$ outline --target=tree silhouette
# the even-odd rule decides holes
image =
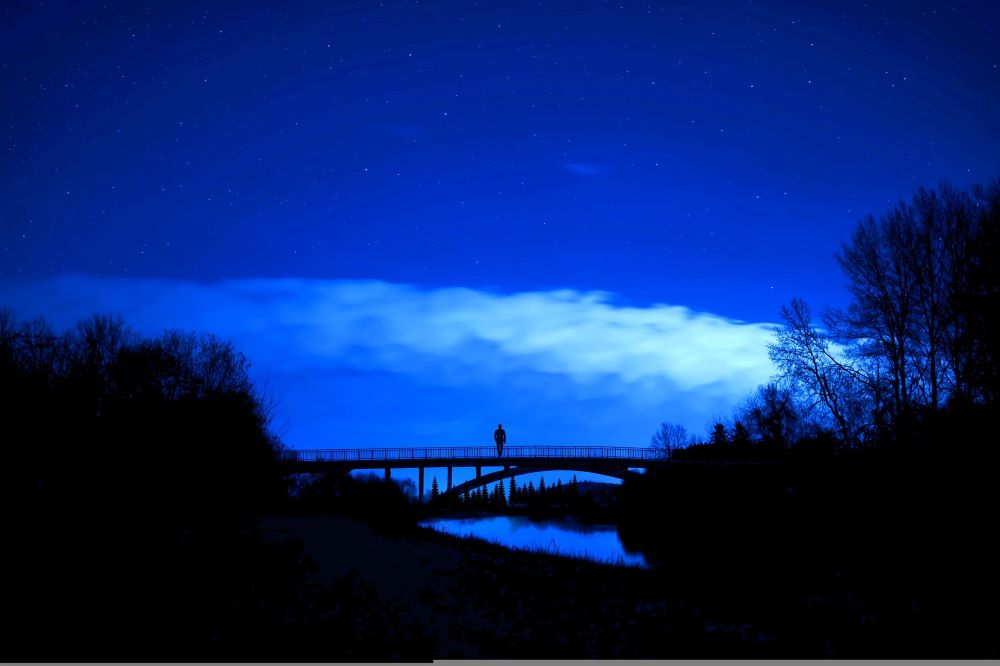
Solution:
[[[806,407],[800,405],[791,389],[772,382],[758,387],[736,411],[735,418],[746,425],[750,440],[778,449],[785,449],[793,442],[810,433],[816,426],[809,421]]]
[[[822,408],[820,426],[825,416],[843,444],[851,446],[885,440],[911,442],[926,438],[920,423],[928,423],[944,410],[963,405],[996,405],[999,358],[996,345],[1000,335],[992,313],[1000,306],[1000,289],[995,259],[1000,231],[1000,180],[959,193],[945,184],[938,192],[919,189],[910,202],[901,202],[879,217],[868,216],[858,226],[837,255],[853,300],[847,308],[828,310],[823,317],[823,329],[813,324],[808,306],[796,298],[781,311],[785,324],[769,351],[784,380]]]
[[[675,449],[682,448],[688,445],[689,441],[689,437],[685,427],[681,425],[667,422],[663,422],[658,431],[653,434],[650,445],[653,449],[662,450],[669,457]]]
[[[93,316],[57,335],[42,318],[18,324],[8,311],[0,310],[0,416],[4,424],[4,464],[0,469],[0,491],[6,519],[19,538],[5,543],[5,552],[24,581],[5,587],[6,602],[38,618],[44,603],[72,609],[64,622],[46,622],[44,627],[23,623],[4,642],[56,654],[37,631],[57,631],[81,658],[143,654],[149,644],[171,643],[177,654],[211,654],[212,647],[202,637],[265,622],[272,611],[298,621],[305,606],[282,605],[282,595],[301,598],[306,605],[315,602],[306,588],[304,569],[259,538],[252,516],[284,507],[288,490],[280,464],[283,448],[269,430],[270,406],[249,380],[249,362],[228,343],[208,335],[168,332],[157,338],[141,339],[119,317]],[[119,634],[103,646],[111,618]],[[93,516],[100,516],[101,528],[93,528]],[[159,627],[171,626],[169,641]],[[50,553],[59,553],[59,568]]]
[[[751,442],[749,432],[745,426],[740,422],[738,421],[734,423],[732,441],[733,445],[739,448],[744,449],[748,448]]]
[[[866,431],[876,425],[871,416],[879,412],[878,406],[882,401],[881,365],[874,361],[853,365],[845,355],[835,353],[831,336],[813,325],[809,306],[803,301],[794,298],[790,305],[781,307],[781,315],[786,325],[777,332],[776,342],[769,344],[769,355],[779,370],[783,379],[796,387],[814,404],[822,408],[822,413],[817,415],[821,424],[828,421],[830,428],[838,433],[845,444],[852,446],[860,442]]]
[[[716,423],[710,435],[710,442],[713,446],[721,448],[727,447],[730,443],[730,439],[725,427],[722,423]]]
[[[431,490],[431,502],[436,502],[440,496],[438,482],[436,476],[432,477]]]
[[[491,495],[491,505],[495,508],[502,508],[506,506],[507,502],[503,482],[499,480],[494,486]]]

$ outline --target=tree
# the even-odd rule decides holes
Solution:
[[[539,497],[543,497],[546,495],[547,489],[544,477],[540,477],[540,482],[538,488],[538,493]]]
[[[675,449],[686,447],[689,443],[689,437],[685,427],[681,425],[667,422],[663,422],[658,431],[653,434],[650,445],[652,448],[663,451],[668,458]]]
[[[1000,180],[961,193],[944,184],[937,192],[918,189],[910,202],[900,202],[877,219],[869,215],[857,227],[837,256],[853,300],[847,308],[825,311],[822,329],[812,323],[808,306],[796,299],[781,311],[785,324],[768,350],[785,386],[804,399],[804,415],[821,428],[831,428],[847,446],[878,440],[916,441],[922,438],[918,425],[949,405],[996,403],[998,370],[996,312],[1000,304],[1000,278],[995,257],[1000,250]]]
[[[517,503],[519,490],[516,484],[515,478],[511,477],[510,481],[509,492],[509,502],[512,504]]]
[[[828,334],[813,326],[810,308],[801,299],[793,299],[790,305],[781,307],[781,315],[786,324],[776,332],[776,341],[768,345],[770,357],[777,367],[782,379],[797,387],[810,401],[810,410],[818,407],[822,409],[824,419],[829,419],[844,444],[852,446],[859,442],[862,434],[873,423],[862,416],[866,413],[877,413],[880,403],[880,367],[876,361],[865,366],[858,357],[854,366],[849,358],[835,354],[833,342]]]
[[[431,501],[434,502],[438,499],[439,495],[439,489],[438,482],[435,475],[432,479],[431,488]]]
[[[730,443],[730,439],[725,427],[722,423],[716,423],[713,428],[710,435],[710,442],[713,446],[722,448],[727,447]]]
[[[732,443],[739,448],[748,448],[751,442],[749,433],[746,427],[740,422],[738,421],[734,423]]]
[[[806,435],[812,427],[796,397],[791,389],[773,382],[758,387],[736,410],[734,419],[746,425],[750,441],[767,445],[776,448],[786,448],[793,442]]]
[[[914,404],[916,383],[920,374],[919,364],[914,361],[914,350],[911,346],[917,334],[918,279],[912,257],[915,241],[915,227],[912,208],[901,203],[877,221],[870,215],[856,228],[849,242],[843,244],[837,259],[848,280],[848,289],[854,299],[847,311],[839,316],[841,337],[856,345],[867,355],[877,354],[887,362],[890,391],[890,410],[894,418],[911,411]]]

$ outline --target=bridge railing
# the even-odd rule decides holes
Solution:
[[[427,448],[368,448],[289,450],[285,452],[286,459],[298,462],[393,462],[404,461],[478,459],[498,460],[496,447],[431,447]],[[647,448],[615,446],[505,446],[500,459],[510,461],[557,458],[607,460],[666,460],[667,456],[663,451]]]

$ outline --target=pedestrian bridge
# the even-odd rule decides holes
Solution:
[[[501,457],[495,446],[485,447],[376,448],[289,450],[284,453],[283,463],[288,473],[330,472],[347,474],[354,470],[365,469],[384,470],[385,478],[391,478],[391,469],[418,468],[419,497],[424,497],[424,468],[447,468],[447,484],[444,492],[460,493],[465,490],[523,474],[560,470],[589,472],[621,479],[632,468],[649,468],[667,464],[666,452],[648,448],[612,446],[505,446]],[[476,478],[453,487],[452,470],[456,467],[476,468]],[[498,471],[483,475],[482,467],[503,467]]]

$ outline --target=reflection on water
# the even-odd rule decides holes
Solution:
[[[599,562],[621,564],[633,566],[646,566],[642,554],[626,552],[613,525],[588,525],[567,519],[538,521],[516,516],[493,516],[480,518],[460,519],[441,518],[424,521],[420,525],[461,537],[471,536],[516,549],[536,550],[553,554],[582,557]]]

